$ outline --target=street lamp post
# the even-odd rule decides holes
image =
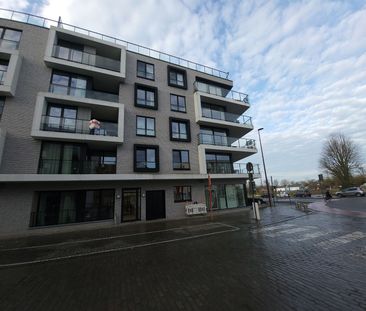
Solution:
[[[260,131],[264,129],[265,128],[259,128],[258,131],[259,140],[261,149],[261,153],[263,165],[265,175],[265,179],[267,191],[268,196],[269,200],[269,204],[271,208],[272,206],[272,201],[271,194],[269,189],[269,185],[267,175],[265,163],[263,152],[263,150],[261,140]]]

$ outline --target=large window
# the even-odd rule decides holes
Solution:
[[[3,113],[3,111],[5,104],[5,97],[0,97],[0,121]]]
[[[176,170],[189,170],[190,168],[189,151],[187,150],[173,150],[173,169]]]
[[[186,100],[184,96],[174,95],[175,94],[170,94],[170,100],[171,110],[173,111],[182,112],[186,112]]]
[[[0,85],[3,85],[5,81],[6,75],[8,68],[9,61],[7,60],[0,60]]]
[[[76,132],[77,112],[77,107],[57,105],[58,104],[49,104],[47,108],[47,114],[43,117],[42,126],[43,130],[55,131],[68,132]]]
[[[211,203],[212,209],[222,209],[243,207],[245,206],[244,191],[243,184],[213,184],[211,187],[211,200],[210,197],[210,193],[207,185],[205,188],[206,205],[209,209]]]
[[[181,141],[188,142],[191,140],[190,133],[190,124],[189,120],[170,118],[170,139],[174,141]]]
[[[43,142],[40,156],[38,172],[40,174],[114,174],[116,171],[116,152],[107,150],[95,150],[87,148],[87,145],[81,144],[54,142]]]
[[[152,64],[137,60],[137,76],[143,78],[147,79],[154,80],[154,65]]]
[[[187,78],[186,71],[181,69],[176,68],[169,66],[168,67],[168,85],[180,88],[187,89]]]
[[[86,97],[86,91],[91,82],[88,78],[83,76],[67,73],[62,72],[54,71],[52,75],[50,89],[51,92],[64,95],[68,95],[80,97]]]
[[[230,146],[230,139],[228,139],[227,135],[227,131],[223,129],[205,128],[200,128],[200,143],[203,144],[215,145],[224,146]]]
[[[18,49],[22,31],[0,27],[0,47],[6,49]]]
[[[206,159],[207,173],[218,174],[228,174],[233,173],[233,167],[230,155],[226,154],[206,153]]]
[[[137,172],[155,172],[159,171],[159,148],[158,146],[144,145],[135,145],[134,148],[134,171]]]
[[[175,186],[174,189],[174,202],[179,202],[192,201],[191,192],[191,186]]]
[[[148,136],[155,137],[155,118],[139,116],[137,116],[136,119],[136,135],[141,136]]]
[[[114,199],[115,193],[114,189],[103,189],[101,190],[89,190],[67,191],[50,191],[38,193],[38,204],[36,210],[31,215],[31,226],[42,226],[93,221],[100,220],[112,219],[114,212]]]
[[[207,103],[202,103],[202,116],[207,118],[221,120],[233,121],[234,123],[237,118],[237,116],[236,115],[234,120],[232,116],[231,119],[228,119],[229,118],[229,115],[225,113],[225,108],[221,106],[209,104]]]
[[[135,85],[135,106],[140,107],[152,109],[158,110],[158,107],[157,88],[144,85],[136,84]]]

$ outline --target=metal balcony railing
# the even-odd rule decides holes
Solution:
[[[204,73],[224,79],[229,79],[229,72],[225,72],[217,69],[194,62],[178,57],[152,49],[133,43],[86,29],[65,23],[31,14],[5,9],[0,9],[0,18],[12,20],[41,27],[48,28],[52,26],[59,27],[105,41],[108,43],[112,43],[125,46],[127,50],[133,52],[160,60]]]
[[[105,69],[113,71],[120,72],[120,61],[113,59],[101,56],[95,54],[91,54],[86,52],[65,47],[57,45],[54,45],[52,55],[53,57],[70,61],[99,68]]]
[[[218,161],[214,162],[206,161],[207,173],[210,174],[247,174],[246,163],[234,163],[226,161]],[[260,174],[259,164],[253,164],[254,174]]]
[[[252,118],[248,116],[225,112],[217,110],[207,109],[202,109],[202,117],[230,122],[246,125],[253,127],[252,120]]]
[[[240,138],[240,139],[233,137],[218,135],[200,133],[199,135],[198,133],[198,143],[201,144],[230,147],[241,148],[252,149],[256,149],[256,147],[255,140],[250,139],[246,139]]]
[[[5,39],[0,39],[0,48],[13,50],[17,50],[19,47],[19,43],[20,42],[11,40]]]
[[[68,95],[83,98],[87,98],[107,101],[114,102],[118,102],[118,96],[119,95],[110,93],[97,91],[86,89],[70,87],[65,86],[56,84],[51,84],[49,90],[52,93],[63,95]]]
[[[228,99],[232,99],[238,101],[243,102],[249,105],[249,99],[247,94],[235,91],[229,90],[213,85],[197,81],[193,83],[195,91],[197,91],[205,93],[222,97]]]
[[[118,136],[118,124],[114,123],[101,121],[99,127],[100,128],[89,128],[90,120],[86,120],[69,118],[53,117],[54,116],[43,115],[41,119],[41,124],[40,129],[46,131],[58,132],[73,133],[94,135],[107,136]]]
[[[102,163],[97,160],[86,160],[80,161],[70,160],[48,159],[40,159],[39,165],[38,174],[116,174],[116,160],[105,161]]]

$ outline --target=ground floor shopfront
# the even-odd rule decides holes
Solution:
[[[15,183],[1,184],[0,193],[0,234],[23,234],[44,231],[59,231],[72,229],[81,226],[97,226],[105,224],[117,224],[138,221],[147,221],[159,219],[174,219],[187,217],[185,213],[185,206],[194,202],[203,203],[209,208],[211,203],[212,210],[231,208],[238,208],[246,206],[246,188],[243,180],[233,179],[235,180],[213,180],[211,190],[211,199],[206,180],[133,181],[85,182]]]

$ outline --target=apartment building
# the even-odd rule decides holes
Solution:
[[[250,117],[245,114],[250,106],[247,94],[232,91],[233,83],[224,72],[107,36],[40,17],[0,9],[0,234],[23,234],[44,231],[58,231],[78,227],[92,227],[110,225],[133,221],[146,221],[164,218],[169,219],[185,217],[185,205],[194,202],[209,204],[208,177],[212,183],[212,210],[246,207],[246,183],[248,176],[245,165],[242,160],[257,152],[255,141],[243,137],[254,128]],[[257,166],[255,176],[259,176]]]

